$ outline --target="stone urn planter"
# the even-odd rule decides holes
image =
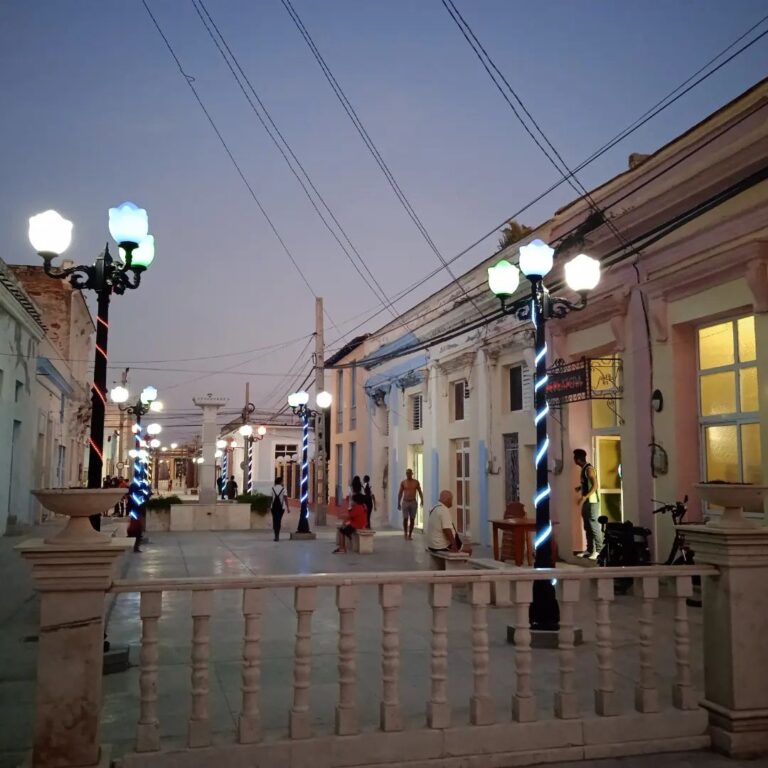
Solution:
[[[125,494],[125,488],[87,489],[80,488],[68,489],[36,489],[32,493],[46,509],[57,514],[70,517],[68,523],[57,535],[45,540],[47,544],[61,545],[78,544],[102,545],[109,542],[110,537],[94,530],[88,518],[92,515],[101,514],[112,508]]]
[[[706,524],[711,527],[737,528],[755,528],[760,527],[757,522],[744,518],[742,512],[762,513],[764,508],[764,500],[768,494],[768,485],[758,485],[718,483],[702,483],[694,485],[701,498],[708,503],[725,508],[722,517],[718,520],[711,520]]]

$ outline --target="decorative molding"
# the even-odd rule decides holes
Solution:
[[[662,296],[652,298],[646,297],[648,307],[649,319],[654,340],[658,342],[666,342],[669,336],[668,303],[666,297]]]
[[[748,262],[746,266],[745,275],[749,289],[753,298],[753,306],[755,313],[763,313],[768,312],[768,259],[758,257]]]

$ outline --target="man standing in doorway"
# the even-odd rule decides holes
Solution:
[[[596,560],[603,545],[603,539],[601,527],[598,521],[599,511],[599,483],[597,473],[594,467],[587,462],[587,452],[582,449],[574,449],[573,454],[575,464],[581,468],[580,485],[575,489],[579,495],[579,501],[587,545],[586,551],[582,553],[581,557]]]
[[[406,479],[401,482],[398,495],[398,510],[402,511],[405,540],[412,539],[413,530],[419,502],[417,498],[417,495],[423,508],[423,493],[419,481],[414,479],[412,469],[406,469]]]

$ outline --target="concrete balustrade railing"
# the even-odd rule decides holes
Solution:
[[[46,645],[51,656],[40,661],[37,686],[43,691],[35,725],[42,745],[57,744],[56,755],[35,748],[33,768],[97,765],[83,760],[85,755],[106,759],[99,751],[98,711],[89,713],[89,730],[77,732],[79,749],[69,748],[67,724],[54,719],[69,706],[76,711],[84,689],[91,704],[99,694],[100,650],[94,642],[68,642],[79,638],[83,590],[87,590],[93,637],[100,637],[99,611],[108,594],[139,594],[141,629],[135,750],[121,757],[121,766],[282,765],[312,764],[314,768],[387,765],[496,766],[714,747],[733,755],[768,755],[768,646],[768,529],[712,530],[699,526],[689,534],[702,565],[687,567],[654,566],[626,569],[381,572],[114,581],[111,548],[54,547],[40,542],[21,546],[43,598],[42,632],[55,629],[57,642]],[[189,718],[185,747],[166,743],[161,736],[164,713],[158,707],[160,688],[158,635],[163,623],[164,596],[190,592]],[[235,733],[229,742],[211,738],[211,632],[215,627],[214,598],[218,592],[241,592],[242,634],[242,702]],[[274,704],[263,700],[261,685],[263,619],[278,591],[292,590],[294,614],[292,697],[282,738],[263,738],[262,713]],[[319,729],[312,698],[313,618],[322,604],[322,631],[328,631],[328,598],[335,597],[338,681],[334,729]],[[428,652],[428,678],[420,727],[404,714],[401,610],[419,599],[424,607],[422,631]],[[358,606],[376,592],[381,614],[378,722],[365,720],[371,708],[360,709],[358,633],[364,631]],[[556,578],[561,616],[557,650],[533,650],[528,615],[535,580]],[[503,646],[504,658],[514,662],[501,681],[491,665],[488,612],[492,585],[504,583],[512,599],[510,608],[498,608],[515,628],[515,646]],[[615,578],[635,578],[637,637],[635,660],[628,663],[626,649],[616,648],[613,620]],[[689,598],[694,574],[703,578],[704,698],[692,685]],[[576,649],[576,608],[589,601],[594,641]],[[460,664],[448,662],[459,611],[472,646]],[[672,590],[673,612],[667,633],[659,636],[660,587]],[[65,662],[87,680],[69,694],[60,670]],[[594,699],[587,707],[575,681],[587,668]],[[546,702],[535,677],[544,673],[556,682]],[[671,650],[672,673],[659,669],[660,646]],[[510,713],[502,716],[497,693],[503,682]],[[461,706],[450,691],[457,686],[469,694]],[[615,668],[618,652],[623,653],[623,668]],[[55,604],[55,622],[45,613]],[[623,683],[633,677],[634,691]]]

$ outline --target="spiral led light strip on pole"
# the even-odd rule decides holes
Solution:
[[[500,300],[503,313],[514,315],[521,321],[530,320],[534,327],[535,363],[534,386],[534,422],[536,430],[535,472],[536,487],[533,499],[536,519],[535,552],[534,568],[554,568],[552,553],[553,528],[550,516],[550,503],[551,491],[548,464],[549,440],[547,426],[549,407],[546,397],[547,365],[546,320],[553,318],[563,318],[571,311],[585,309],[587,302],[587,293],[598,285],[600,277],[599,261],[581,254],[569,261],[564,268],[567,285],[581,295],[578,303],[550,295],[543,281],[552,268],[555,251],[543,241],[536,239],[519,249],[519,268],[503,259],[488,270],[490,289]],[[559,628],[559,611],[553,581],[537,579],[534,583],[533,600],[530,610],[531,629],[554,631]],[[520,271],[530,280],[530,294],[510,302],[519,285]]]

